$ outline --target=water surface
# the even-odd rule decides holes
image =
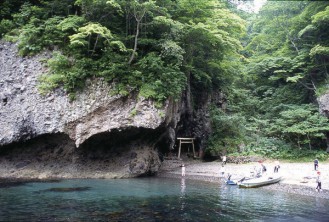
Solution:
[[[229,186],[192,180],[159,178],[142,178],[138,179],[107,180],[103,179],[89,179],[67,180],[51,182],[33,182],[0,188],[0,221],[329,221],[329,201],[325,199],[298,195],[262,189],[241,189],[235,186]]]

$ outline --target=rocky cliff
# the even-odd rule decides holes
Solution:
[[[64,90],[59,89],[45,96],[40,95],[38,91],[38,79],[40,75],[46,73],[46,66],[41,62],[50,57],[50,53],[45,52],[34,57],[21,57],[17,55],[17,49],[15,44],[0,42],[0,130],[1,172],[2,176],[36,177],[43,175],[42,177],[86,177],[85,171],[103,167],[101,174],[106,177],[125,177],[156,173],[161,164],[155,144],[173,144],[174,136],[168,136],[168,125],[173,126],[177,123],[179,116],[178,106],[168,103],[161,109],[156,108],[151,101],[140,98],[133,94],[125,97],[119,95],[111,96],[111,85],[99,79],[89,80],[84,90],[78,93],[74,101],[70,101]],[[43,169],[38,168],[36,162],[43,161]],[[72,171],[71,163],[75,164]]]
[[[329,118],[329,94],[324,94],[317,98],[318,103],[319,105],[319,109],[320,113],[324,115]]]
[[[133,92],[128,96],[112,95],[112,86],[100,79],[87,80],[84,90],[77,92],[75,100],[70,100],[66,92],[60,88],[47,95],[41,95],[38,90],[38,78],[43,74],[47,73],[46,60],[51,57],[51,52],[44,52],[34,57],[21,57],[17,55],[17,47],[14,43],[0,42],[0,171],[1,177],[19,177],[40,178],[63,177],[68,178],[77,177],[81,178],[90,177],[120,178],[154,174],[160,169],[162,156],[168,152],[173,154],[177,153],[178,145],[175,137],[195,137],[196,152],[201,151],[205,148],[207,139],[211,129],[209,122],[209,107],[212,102],[221,107],[224,98],[220,95],[212,95],[205,92],[199,92],[193,99],[188,85],[180,101],[173,102],[169,100],[161,109],[157,108],[152,101],[140,98]],[[186,146],[182,150],[183,154],[188,150]]]
[[[329,93],[325,93],[327,94],[322,95],[319,97],[317,99],[319,105],[319,109],[320,113],[324,115],[328,118],[329,118]],[[326,139],[327,147],[326,151],[329,152],[329,133],[326,134]]]
[[[46,96],[41,96],[38,91],[38,77],[47,71],[45,67],[39,60],[49,57],[45,53],[32,58],[23,58],[16,56],[16,47],[12,44],[2,44],[0,51],[1,62],[0,67],[1,78],[0,83],[1,115],[0,122],[1,126],[0,131],[0,145],[3,145],[18,141],[29,139],[40,135],[52,133],[65,133],[73,140],[78,148],[84,142],[92,136],[104,132],[108,132],[114,129],[125,129],[131,127],[154,129],[164,122],[165,113],[168,106],[161,110],[157,109],[151,101],[139,99],[132,95],[128,97],[117,96],[110,96],[111,86],[101,80],[89,81],[83,91],[79,93],[74,101],[70,101],[68,97],[64,91],[60,89]]]

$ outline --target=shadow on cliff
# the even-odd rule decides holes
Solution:
[[[141,128],[132,128],[122,130],[115,130],[94,135],[83,143],[79,148],[76,148],[74,141],[65,134],[61,133],[55,134],[47,134],[29,140],[0,147],[0,167],[1,177],[17,177],[38,178],[42,177],[49,178],[123,178],[153,175],[157,173],[161,164],[159,153],[157,147],[161,147],[165,141],[159,140],[161,132],[162,134],[164,129],[158,129],[154,130]]]

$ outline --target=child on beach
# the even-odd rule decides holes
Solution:
[[[182,167],[182,177],[185,177],[185,165],[183,163],[181,167]]]
[[[320,190],[321,192],[321,183],[320,174],[321,174],[319,170],[317,173],[318,175],[316,180],[317,184],[316,190],[319,192]]]

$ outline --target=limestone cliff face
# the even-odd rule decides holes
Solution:
[[[317,98],[318,103],[319,105],[319,109],[320,113],[324,115],[328,118],[329,118],[329,93],[327,93]],[[327,133],[326,136],[327,147],[326,151],[329,152],[329,133]]]
[[[319,109],[320,113],[324,115],[329,118],[329,93],[327,94],[325,94],[317,98],[318,103],[319,105]]]
[[[84,90],[78,93],[75,101],[70,101],[67,94],[61,89],[43,97],[38,91],[38,77],[47,71],[45,66],[41,61],[50,57],[48,53],[43,53],[33,57],[21,57],[17,55],[17,49],[15,44],[0,42],[0,150],[15,143],[26,141],[45,135],[67,135],[72,142],[70,147],[87,147],[91,149],[95,146],[106,148],[119,155],[123,152],[130,153],[135,149],[132,147],[123,149],[117,148],[129,144],[133,141],[140,141],[134,155],[130,154],[124,175],[130,174],[135,176],[155,172],[160,165],[158,154],[154,150],[154,145],[161,136],[166,134],[168,124],[172,123],[177,112],[172,110],[174,106],[167,104],[161,109],[156,108],[151,101],[138,98],[132,94],[127,97],[110,95],[111,86],[101,80],[89,80]],[[140,139],[148,133],[149,138],[141,143]],[[56,143],[55,148],[61,144]],[[72,153],[71,158],[76,155]],[[142,162],[139,158],[144,159]]]
[[[152,101],[140,98],[132,92],[129,96],[111,95],[112,86],[100,79],[88,80],[83,91],[77,92],[75,100],[71,101],[64,89],[57,89],[53,92],[45,96],[41,95],[38,90],[38,78],[48,71],[44,63],[51,56],[51,52],[45,52],[33,57],[21,57],[17,55],[17,48],[15,44],[0,41],[0,172],[3,177],[102,177],[109,178],[138,176],[156,173],[161,165],[160,157],[171,150],[174,154],[178,152],[176,137],[194,137],[196,142],[196,151],[206,148],[206,141],[211,130],[209,115],[209,109],[210,103],[216,102],[217,95],[211,95],[206,92],[198,92],[198,96],[192,99],[189,84],[180,101],[167,101],[163,108],[157,109]],[[187,152],[187,147],[183,147],[183,152]]]
[[[8,144],[13,142],[32,138],[40,135],[52,133],[65,133],[74,141],[77,147],[93,135],[115,129],[124,129],[130,127],[145,128],[156,129],[164,120],[164,116],[166,107],[162,110],[157,109],[152,102],[145,100],[140,100],[133,96],[126,97],[116,96],[110,96],[111,86],[99,80],[89,81],[85,90],[77,94],[77,98],[71,102],[63,90],[58,90],[50,95],[44,96],[40,95],[37,88],[38,82],[37,80],[40,75],[46,72],[46,67],[39,61],[47,57],[46,53],[32,58],[22,58],[16,55],[16,49],[14,44],[2,44],[0,51],[0,71],[1,75],[0,84],[0,106],[1,110],[0,117],[0,145]]]
[[[110,96],[111,87],[100,80],[89,81],[85,90],[78,94],[76,100],[70,101],[64,90],[58,90],[50,95],[42,96],[37,92],[38,76],[46,71],[45,66],[39,61],[48,56],[44,54],[31,58],[22,58],[17,56],[15,46],[7,43],[2,45],[0,49],[0,71],[1,75],[0,84],[0,97],[1,101],[0,106],[1,111],[0,116],[0,145],[4,145],[17,141],[28,139],[40,135],[52,133],[65,133],[73,140],[78,147],[91,136],[114,129],[124,129],[129,127],[146,128],[154,129],[160,125],[164,120],[164,116],[165,110],[160,110],[155,108],[153,103],[149,101],[137,99],[131,96],[130,97]]]

